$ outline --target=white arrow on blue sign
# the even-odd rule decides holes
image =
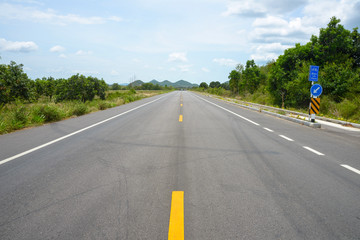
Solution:
[[[319,66],[315,66],[311,65],[310,66],[309,81],[313,81],[317,82],[318,80]]]
[[[316,84],[312,85],[312,86],[310,90],[311,94],[315,97],[317,97],[321,95],[323,90],[322,86],[319,84]]]

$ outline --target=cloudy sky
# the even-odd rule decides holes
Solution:
[[[0,64],[7,64],[12,60],[24,64],[24,70],[32,79],[47,76],[67,78],[76,73],[102,78],[108,83],[127,83],[135,77],[147,82],[153,79],[176,81],[182,79],[195,83],[216,81],[225,82],[230,71],[239,63],[245,64],[248,59],[254,59],[257,64],[261,65],[283,53],[284,49],[291,47],[298,43],[304,44],[309,41],[311,34],[319,35],[319,28],[326,26],[332,16],[336,16],[348,30],[360,26],[360,0],[247,0],[91,0],[0,0]]]

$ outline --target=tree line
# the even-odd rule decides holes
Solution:
[[[68,100],[76,100],[84,102],[93,100],[97,96],[101,99],[105,100],[105,93],[108,88],[108,86],[103,79],[99,79],[95,77],[80,75],[78,74],[74,75],[67,79],[62,78],[58,79],[51,77],[33,80],[31,80],[23,70],[23,64],[17,64],[12,60],[9,65],[3,64],[0,65],[0,104],[4,104],[18,100],[31,102],[36,101],[41,97],[48,97],[50,101],[60,102]]]
[[[346,29],[340,23],[340,19],[332,17],[326,28],[321,28],[318,36],[313,35],[308,43],[304,45],[296,44],[295,47],[285,50],[283,54],[278,57],[276,61],[273,60],[262,66],[258,66],[254,60],[248,60],[245,65],[240,64],[233,70],[229,73],[228,80],[229,89],[233,94],[243,96],[251,94],[268,95],[275,106],[301,108],[308,106],[310,93],[311,82],[308,80],[310,65],[315,65],[320,67],[319,76],[319,83],[324,88],[322,97],[325,96],[332,101],[339,103],[345,100],[355,102],[355,105],[360,106],[360,35],[357,27],[351,31]],[[210,87],[221,87],[220,83],[215,85],[210,83],[208,87],[206,83],[201,83],[200,87],[205,88]]]

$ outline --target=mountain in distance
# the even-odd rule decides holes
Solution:
[[[132,81],[131,86],[133,87],[142,86],[140,85],[144,84],[144,82],[140,80],[137,80],[133,82]]]
[[[184,80],[180,80],[174,83],[174,85],[175,88],[187,88],[198,87],[198,85],[197,84],[193,84]]]
[[[153,80],[149,82],[155,85],[158,84],[160,86],[166,86],[170,87],[171,86],[175,88],[187,88],[198,87],[198,85],[197,84],[193,84],[184,80],[180,80],[174,83],[171,82],[167,80],[160,82],[154,79]]]

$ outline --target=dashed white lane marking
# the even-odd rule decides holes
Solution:
[[[255,125],[259,126],[261,125],[257,123],[240,115],[233,112],[227,109],[209,101],[205,99],[195,95],[196,97],[201,99],[209,103],[222,109],[247,121],[254,124]],[[309,147],[305,146],[302,147],[320,156],[323,156],[326,155]],[[283,135],[278,135],[281,137],[289,141],[294,142],[294,140],[290,138]],[[264,127],[262,128],[270,132],[273,132],[273,130]]]
[[[289,141],[292,141],[293,143],[294,140],[290,138],[283,135],[278,135],[281,137]]]
[[[23,152],[8,158],[1,160],[0,161],[0,165],[1,165],[8,162],[23,156],[40,149],[60,141],[70,137],[77,134],[94,127],[99,125],[116,118],[131,112],[135,110],[143,107],[147,105],[155,102],[166,96],[162,96],[162,97],[141,105],[119,114],[99,122],[91,125],[69,134],[46,143],[36,147]]]
[[[326,155],[324,154],[309,147],[305,146],[302,147],[318,155],[322,156]]]
[[[274,131],[268,128],[264,127],[262,128],[270,132],[274,132]]]
[[[356,173],[360,175],[360,170],[359,170],[348,165],[343,165],[345,164],[341,165],[342,167],[347,168],[347,169]]]

